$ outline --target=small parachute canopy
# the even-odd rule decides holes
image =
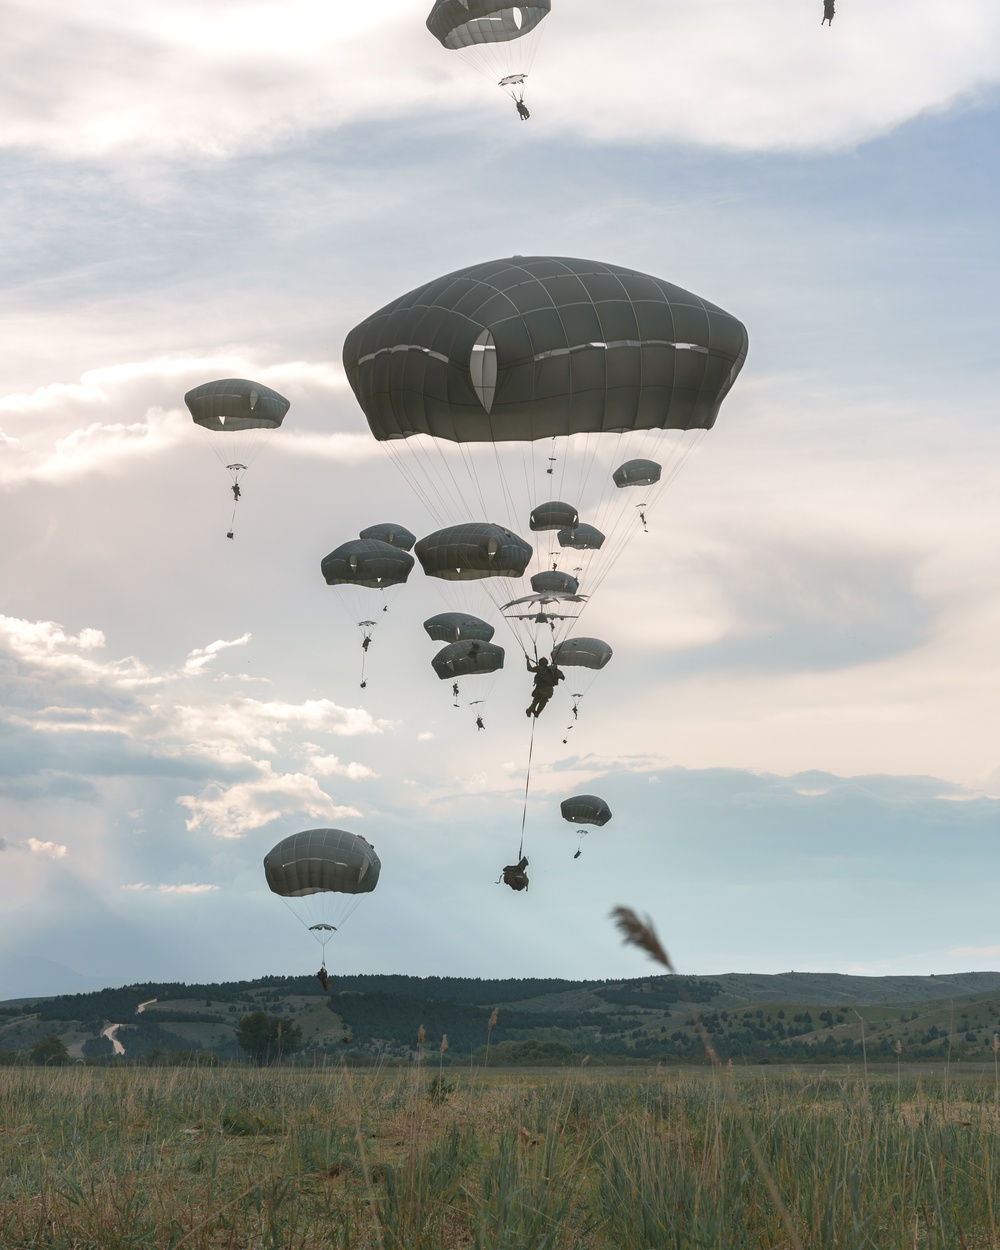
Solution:
[[[613,654],[612,648],[605,642],[599,639],[586,637],[571,637],[558,644],[553,651],[553,660],[558,666],[579,667],[600,671],[610,660]]]
[[[320,563],[323,575],[328,585],[355,585],[380,589],[405,583],[414,565],[414,558],[409,553],[387,543],[374,539],[356,539],[343,544],[327,555]]]
[[[456,643],[463,640],[489,642],[495,634],[495,628],[487,622],[473,615],[456,611],[440,613],[426,620],[423,627],[432,640],[450,643]]]
[[[572,505],[561,501],[550,501],[540,505],[531,512],[529,526],[531,531],[543,531],[567,529],[573,529],[579,524],[578,510]]]
[[[378,883],[381,865],[373,847],[361,836],[338,829],[323,828],[304,831],[285,838],[268,853],[264,860],[265,877],[271,891],[285,898],[299,898],[324,892],[356,895],[373,891]]]
[[[572,595],[576,595],[579,588],[579,581],[570,574],[557,570],[544,570],[530,577],[531,589],[538,593],[548,593]]]
[[[526,4],[514,6],[504,0],[436,0],[426,22],[427,28],[447,50],[457,50],[484,44],[504,43],[521,38],[535,28],[550,11],[551,0],[531,0]]]
[[[564,820],[576,824],[587,824],[599,827],[603,826],[611,820],[612,816],[611,810],[603,799],[592,795],[577,795],[562,801],[560,809]]]
[[[633,459],[622,464],[612,475],[615,485],[620,488],[651,485],[659,481],[661,476],[661,465],[655,461],[643,459]]]
[[[224,379],[201,384],[187,392],[184,398],[195,423],[206,429],[217,432],[236,432],[249,429],[272,429],[280,426],[290,407],[290,401],[272,389],[247,379]]]
[[[368,527],[360,532],[359,537],[363,539],[374,539],[406,551],[411,551],[416,541],[416,536],[403,526],[391,523],[383,523]]]
[[[504,648],[491,642],[462,641],[450,644],[437,653],[430,663],[441,680],[452,680],[466,676],[493,673],[503,668],[505,656]]]
[[[415,551],[426,575],[448,580],[463,581],[495,577],[522,577],[532,556],[533,548],[516,534],[492,523],[476,523],[470,522],[440,530],[416,542]]]
[[[605,536],[600,530],[593,526],[582,522],[573,529],[563,529],[558,532],[557,539],[561,547],[582,550],[597,550],[601,548],[605,540]]]

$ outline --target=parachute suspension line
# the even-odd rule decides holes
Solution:
[[[489,415],[490,443],[497,472],[497,478],[499,482],[508,519],[508,526],[515,533],[519,535],[522,531],[525,519],[520,517],[517,505],[508,476],[504,469],[504,465],[494,427],[492,415]],[[523,443],[520,451],[523,459]],[[488,521],[494,519],[487,516]]]
[[[531,724],[524,796],[518,856],[519,862],[523,857],[523,847],[526,822],[527,806],[529,794],[534,735],[536,718],[532,716]]]
[[[479,509],[483,520],[488,522],[486,502],[479,477],[475,469],[475,465],[471,452],[467,452],[464,444],[458,443],[457,448],[465,467],[466,474],[478,500]]]
[[[474,511],[475,507],[471,506],[450,462],[446,446],[433,441],[432,445],[436,450],[453,488],[461,503],[467,516]],[[479,482],[474,470],[470,471],[464,450],[461,444],[457,444],[459,452],[466,466],[470,480],[468,484],[472,486],[482,499]]]
[[[421,436],[417,435],[406,441],[410,444],[410,453],[428,484],[429,491],[440,501],[451,500],[457,496],[464,508],[468,511],[468,505],[461,487],[455,478],[444,448],[432,442],[427,446],[422,441]]]
[[[498,446],[495,440],[491,443],[508,518],[508,524],[515,533],[520,534],[524,521],[518,517],[517,510],[503,466]],[[485,519],[490,520],[487,516]]]
[[[430,493],[421,483],[416,474],[412,471],[407,457],[399,455],[398,451],[391,441],[380,441],[379,445],[383,448],[404,480],[426,509],[428,513],[439,527],[443,527],[446,522],[434,501]],[[424,469],[414,455],[414,462],[419,469]]]

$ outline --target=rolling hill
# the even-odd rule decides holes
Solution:
[[[866,977],[791,972],[774,976],[730,973],[701,978],[648,977],[617,981],[573,981],[553,978],[496,980],[380,975],[334,977],[327,996],[312,977],[267,976],[257,980],[216,984],[149,983],[90,992],[0,1003],[0,1058],[14,1063],[46,1035],[59,1035],[74,1060],[209,1062],[242,1058],[235,1031],[244,1015],[258,1010],[293,1021],[302,1029],[303,1054],[313,1063],[319,1055],[399,1061],[416,1056],[418,1031],[424,1027],[427,1051],[436,1053],[447,1034],[447,1062],[481,1059],[491,1013],[497,1009],[497,1024],[490,1034],[491,1062],[626,1062],[704,1062],[704,1049],[694,1024],[697,1013],[721,1059],[745,1062],[891,1060],[912,1061],[951,1058],[993,1062],[992,1039],[1000,1030],[1000,973],[984,972],[922,977]]]

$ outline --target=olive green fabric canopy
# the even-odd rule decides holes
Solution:
[[[675,285],[622,266],[570,258],[539,256],[498,259],[456,271],[398,298],[360,323],[348,334],[342,356],[349,381],[377,440],[397,440],[421,434],[453,442],[505,442],[543,439],[581,433],[618,433],[636,430],[711,428],[746,358],[748,341],[744,325],[726,311]]]
[[[405,583],[415,563],[413,556],[397,547],[375,539],[359,539],[346,542],[327,555],[320,563],[323,575],[328,585],[354,585],[379,589]]]
[[[463,581],[494,577],[522,577],[533,553],[532,547],[517,535],[497,525],[471,522],[438,531],[418,541],[414,549],[426,575],[448,580]]]
[[[530,578],[530,583],[533,591],[541,593],[576,595],[579,588],[579,581],[570,574],[559,570],[543,570]]]
[[[440,613],[426,620],[423,627],[432,640],[453,643],[465,640],[489,642],[495,634],[495,628],[487,622],[473,615],[456,611]]]
[[[440,680],[454,680],[460,677],[493,673],[503,668],[505,656],[504,648],[491,642],[464,641],[450,644],[437,653],[430,663]]]
[[[556,646],[552,654],[554,662],[559,666],[580,667],[599,671],[609,662],[613,655],[612,648],[605,642],[599,639],[579,636],[567,638]]]
[[[246,379],[223,379],[202,384],[187,392],[184,398],[195,423],[207,429],[219,432],[228,432],[259,428],[270,429],[280,426],[290,406],[290,401],[270,388]]]
[[[571,529],[560,530],[556,537],[561,547],[582,550],[597,550],[601,548],[605,540],[605,535],[595,527],[586,523],[582,523]]]
[[[455,50],[483,44],[498,43],[519,39],[536,27],[550,11],[551,0],[530,0],[530,3],[513,6],[500,0],[436,0],[426,22],[427,28],[446,49]]]
[[[363,539],[374,539],[388,544],[405,551],[410,551],[416,541],[416,536],[403,526],[391,523],[383,523],[368,527],[360,532],[359,537]]]
[[[323,828],[309,830],[291,835],[277,844],[264,859],[265,878],[271,891],[285,898],[296,898],[327,891],[349,894],[361,894],[373,891],[378,883],[381,865],[373,847],[363,837],[338,829]]]
[[[597,796],[589,795],[576,795],[561,802],[561,812],[564,820],[577,824],[589,824],[601,827],[610,821],[612,817],[611,810],[605,801]]]
[[[575,506],[561,501],[551,501],[542,504],[535,508],[530,515],[529,526],[531,531],[541,531],[558,530],[566,528],[574,529],[579,522],[578,512]]]
[[[651,485],[659,481],[661,477],[661,465],[655,461],[644,459],[633,459],[622,464],[612,475],[615,485],[620,488]]]

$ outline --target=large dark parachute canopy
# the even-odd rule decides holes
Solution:
[[[608,804],[601,798],[591,795],[577,795],[562,801],[560,809],[564,820],[576,824],[585,824],[601,827],[611,820],[612,814]]]
[[[586,432],[614,433],[642,429],[710,429],[747,355],[747,333],[741,322],[720,308],[672,284],[625,267],[577,259],[540,256],[490,261],[454,272],[400,297],[356,326],[346,338],[343,357],[348,378],[377,440],[392,441],[422,434],[455,442],[500,442],[541,439]]]
[[[566,528],[575,528],[579,522],[579,516],[577,510],[573,505],[560,501],[551,501],[540,505],[533,510],[529,519],[529,527],[531,531],[537,531],[560,530]]]
[[[473,675],[483,675],[495,672],[503,668],[505,656],[504,648],[491,642],[472,642],[464,641],[450,644],[437,653],[431,662],[435,672],[440,679],[453,681],[457,678]]]
[[[599,639],[579,636],[566,638],[554,649],[552,657],[558,667],[581,667],[594,670],[601,670],[611,660],[613,653],[612,648],[605,642]]]
[[[536,27],[550,11],[551,0],[533,0],[529,3],[514,6],[501,0],[436,0],[426,22],[427,28],[446,49],[455,50],[486,44],[504,43],[520,39]]]
[[[495,634],[495,628],[487,622],[473,615],[457,611],[437,614],[424,622],[424,629],[432,640],[450,643],[455,643],[463,640],[489,642]]]
[[[605,535],[595,527],[584,522],[572,529],[559,530],[557,537],[560,547],[582,550],[599,550],[605,542]]]
[[[620,488],[625,488],[631,486],[646,486],[660,482],[662,469],[660,464],[654,461],[643,459],[635,459],[626,462],[619,466],[612,475],[615,485]]]
[[[576,595],[579,589],[579,581],[570,574],[557,570],[543,570],[531,577],[530,582],[533,591],[540,594],[569,595]]]
[[[410,551],[416,541],[416,536],[403,526],[391,523],[382,523],[368,527],[360,532],[359,537],[363,539],[375,539],[406,551]]]
[[[532,547],[512,532],[494,524],[470,522],[438,531],[418,541],[414,549],[426,575],[452,581],[464,581],[495,577],[514,578],[522,576],[532,556]]]
[[[359,538],[342,544],[324,558],[320,564],[323,575],[328,585],[354,585],[370,588],[381,589],[405,583],[414,565],[414,557],[400,548],[376,539]]]
[[[282,839],[264,858],[265,877],[270,890],[281,897],[300,920],[313,934],[323,947],[363,897],[375,889],[379,879],[381,864],[373,846],[362,837],[343,830],[324,828],[303,831]]]
[[[270,388],[246,379],[223,379],[202,384],[189,391],[184,398],[196,424],[213,431],[230,433],[251,429],[272,429],[280,426],[290,406],[290,401]]]
[[[362,837],[342,830],[325,828],[304,831],[285,838],[266,855],[264,861],[265,876],[270,889],[283,897],[301,897],[326,892],[360,894],[372,892],[378,883],[381,865],[373,847]]]
[[[229,378],[204,383],[187,392],[184,398],[194,422],[210,434],[209,442],[216,456],[229,472],[231,489],[233,493],[233,517],[227,537],[233,538],[236,505],[241,497],[243,476],[272,431],[280,426],[290,407],[290,401],[272,389],[250,380]]]

